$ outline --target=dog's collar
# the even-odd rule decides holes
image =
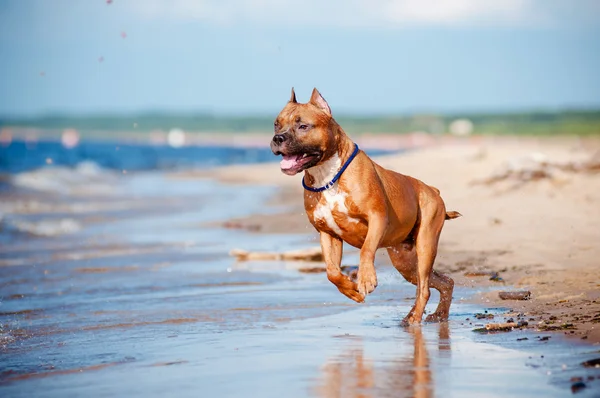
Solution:
[[[302,184],[305,189],[312,192],[321,192],[326,190],[330,188],[335,184],[352,161],[359,152],[359,147],[355,142],[355,146],[353,152],[331,181],[325,185],[321,187],[316,188],[308,186],[304,180],[304,176],[302,179]]]

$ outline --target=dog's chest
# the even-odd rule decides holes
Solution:
[[[338,190],[336,185],[329,190],[323,192],[312,213],[313,221],[314,225],[320,230],[328,229],[341,237],[348,228],[350,224],[357,224],[359,220],[349,215],[347,204],[348,194]]]
[[[345,231],[351,230],[351,225],[358,223],[359,220],[350,216],[348,209],[348,204],[351,199],[346,191],[340,190],[339,183],[335,183],[332,187],[320,193],[307,193],[307,198],[309,206],[313,209],[311,223],[320,231],[331,232],[342,238]],[[324,186],[330,182],[335,176],[341,166],[341,161],[337,154],[321,164],[310,169],[310,173],[313,178],[314,186]]]

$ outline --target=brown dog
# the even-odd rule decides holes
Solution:
[[[456,212],[446,212],[445,205],[437,189],[418,180],[383,168],[374,162],[355,145],[333,118],[328,104],[315,87],[309,102],[305,104],[297,103],[293,88],[290,100],[277,117],[274,126],[275,135],[270,145],[274,154],[284,156],[280,164],[282,172],[291,176],[304,170],[304,204],[309,221],[318,231],[329,280],[346,296],[358,302],[363,302],[366,296],[376,288],[377,282],[374,260],[377,249],[386,247],[394,267],[410,282],[417,286],[416,300],[404,323],[420,323],[432,287],[440,291],[440,302],[435,312],[427,317],[425,321],[440,321],[448,318],[454,283],[451,279],[434,271],[433,266],[437,251],[439,237],[445,220],[461,216]],[[356,284],[340,271],[343,241],[360,249],[360,263]]]

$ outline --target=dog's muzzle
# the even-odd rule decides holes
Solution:
[[[279,155],[283,154],[282,150],[282,146],[284,143],[288,138],[287,134],[275,134],[270,144],[271,149],[272,151],[275,155]]]
[[[273,142],[277,144],[278,145],[282,144],[287,138],[286,134],[276,134],[273,138]]]

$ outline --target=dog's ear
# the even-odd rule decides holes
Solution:
[[[297,103],[295,92],[293,87],[292,86],[291,92],[291,96],[289,102],[293,103]]]
[[[326,113],[331,116],[331,111],[329,105],[316,88],[314,88],[309,102],[314,105],[321,109]]]

